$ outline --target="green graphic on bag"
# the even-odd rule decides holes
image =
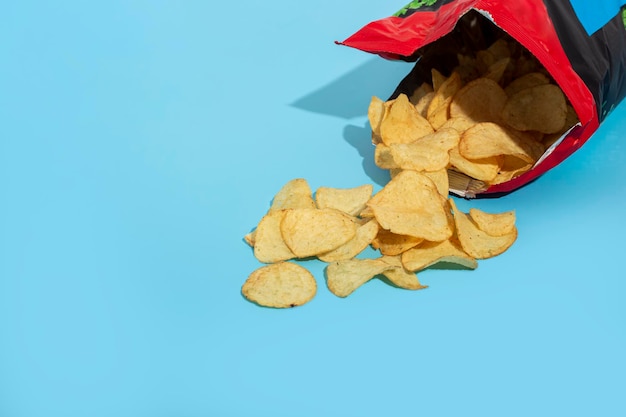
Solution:
[[[419,9],[420,8],[426,6],[432,6],[440,0],[416,0],[418,1],[413,1],[408,4],[400,10],[393,15],[396,16],[400,17],[406,14],[410,11]]]

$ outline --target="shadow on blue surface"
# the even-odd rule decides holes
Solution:
[[[396,86],[409,71],[412,64],[393,62],[376,57],[371,59],[330,83],[307,95],[296,100],[291,105],[296,108],[307,111],[348,119],[367,115],[367,108],[373,95],[379,95],[383,98],[387,98],[394,91]]]

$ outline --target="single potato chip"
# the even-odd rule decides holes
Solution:
[[[287,210],[280,224],[280,232],[288,248],[300,259],[325,253],[335,249],[351,240],[356,234],[357,224],[352,217],[338,210],[327,208],[325,209],[297,209]]]
[[[510,211],[499,213],[488,213],[476,208],[470,208],[469,213],[470,217],[478,227],[480,229],[492,236],[502,236],[507,235],[513,232],[516,226],[515,227],[516,218],[515,211]]]
[[[411,143],[397,144],[393,144],[389,146],[392,160],[394,164],[403,169],[419,171],[437,171],[446,168],[449,162],[449,150],[457,146],[460,139],[460,135],[457,130],[449,128],[450,129],[440,129],[433,133],[425,136]]]
[[[288,262],[282,262],[264,266],[252,272],[242,287],[242,294],[249,300],[262,306],[278,308],[288,308],[302,305],[310,301],[315,295],[317,291],[317,285],[315,280],[311,273],[303,267],[294,263]]]
[[[475,179],[487,182],[490,182],[494,180],[500,170],[500,156],[494,156],[480,159],[470,160],[462,156],[459,151],[458,146],[449,151],[449,158],[451,167]]]
[[[507,100],[506,92],[495,80],[483,77],[473,80],[461,88],[454,96],[450,104],[450,118],[461,117],[472,120],[477,123],[482,122],[499,122],[501,118],[500,115]]]
[[[416,102],[414,106],[419,115],[426,119],[427,116],[427,111],[430,104],[435,95],[435,91],[431,91],[427,93]]]
[[[393,102],[390,107],[388,112],[380,124],[380,136],[383,143],[387,145],[398,143],[409,143],[425,135],[432,133],[433,129],[429,122],[418,113],[414,106],[410,103],[406,94],[400,94]]]
[[[371,243],[373,248],[380,251],[384,255],[393,256],[398,255],[420,244],[425,239],[406,235],[399,235],[384,229],[379,229],[378,233]]]
[[[368,119],[373,133],[378,136],[380,135],[380,125],[382,121],[386,115],[388,108],[385,104],[385,102],[378,97],[374,96],[371,100],[368,109]]]
[[[504,90],[507,96],[511,96],[524,89],[541,85],[549,84],[550,82],[549,78],[545,75],[542,72],[534,72],[528,73],[516,78],[504,88]]]
[[[274,210],[265,215],[259,223],[254,233],[254,255],[260,262],[267,263],[274,263],[295,258],[296,256],[289,248],[286,244],[282,236],[280,226],[288,210]]]
[[[478,266],[476,259],[469,255],[461,248],[459,244],[450,239],[440,242],[425,242],[420,245],[405,252],[401,256],[401,262],[408,271],[419,271],[441,262],[457,264],[469,269],[476,269]]]
[[[318,208],[333,208],[354,216],[358,215],[366,206],[367,201],[371,198],[373,191],[373,187],[370,183],[356,187],[350,188],[319,187],[316,192],[315,197]]]
[[[381,227],[397,234],[408,235],[433,241],[440,241],[448,238],[453,234],[446,213],[445,200],[439,193],[431,179],[415,171],[407,170],[399,173],[381,190],[372,197],[368,204],[372,209],[375,217]]]
[[[414,105],[415,105],[427,94],[434,91],[431,85],[425,82],[415,89],[409,98],[409,101]]]
[[[379,230],[379,226],[376,220],[372,219],[357,227],[355,237],[332,251],[318,255],[319,259],[327,263],[354,258],[369,246],[377,235]]]
[[[394,266],[380,259],[361,259],[355,258],[347,260],[334,262],[329,264],[326,269],[327,285],[330,291],[337,296],[342,297],[346,297],[352,293],[362,285],[371,279],[387,270],[395,268]]]
[[[275,196],[270,207],[269,212],[279,210],[298,208],[315,208],[316,206],[312,196],[312,191],[307,181],[301,177],[290,181],[283,186]]]
[[[548,134],[554,133],[559,131],[564,127],[567,114],[567,105],[565,97],[561,89],[557,86],[553,84],[545,84],[524,89],[510,96],[503,108],[501,116],[504,122],[509,126],[515,129],[522,131],[532,130]]]
[[[462,86],[460,75],[457,73],[452,73],[439,87],[434,89],[435,93],[428,106],[426,118],[430,124],[435,129],[439,129],[450,117],[449,108],[453,97]]]
[[[508,249],[515,241],[517,237],[517,228],[514,228],[512,232],[502,236],[493,236],[480,229],[468,215],[460,211],[453,200],[449,199],[450,205],[453,211],[456,228],[456,233],[461,246],[467,254],[477,259],[487,259],[499,255]]]
[[[529,143],[533,138],[523,136],[516,132],[503,126],[490,122],[477,123],[477,124],[463,132],[460,139],[459,146],[459,153],[464,157],[471,160],[483,159],[503,155],[509,155],[514,156],[524,161],[532,163],[536,160],[534,144]]]
[[[427,288],[427,286],[420,283],[417,276],[414,272],[406,270],[402,264],[400,256],[384,256],[379,259],[395,267],[391,269],[383,271],[382,273],[391,283],[400,288],[410,290],[418,290]]]

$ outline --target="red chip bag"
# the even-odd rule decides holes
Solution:
[[[559,86],[577,116],[578,122],[573,128],[556,138],[531,169],[518,176],[500,183],[481,187],[479,181],[470,182],[454,192],[468,197],[508,193],[530,182],[562,162],[588,140],[611,111],[626,96],[626,84],[623,80],[626,66],[626,12],[620,1],[603,0],[590,5],[579,0],[522,0],[508,1],[486,0],[421,0],[412,2],[394,15],[368,24],[339,44],[376,54],[386,59],[415,62],[413,69],[400,83],[390,98],[413,91],[415,87],[430,79],[433,68],[443,73],[449,73],[460,64],[459,60],[465,51],[485,50],[504,34],[514,40],[539,62],[553,82]]]

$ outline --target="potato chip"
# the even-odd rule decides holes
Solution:
[[[318,208],[333,208],[354,216],[358,215],[366,206],[366,204],[372,195],[373,187],[370,183],[356,187],[350,188],[345,188],[319,187],[316,192],[315,199]]]
[[[405,169],[419,171],[436,171],[446,168],[449,162],[449,150],[457,146],[460,139],[459,133],[454,129],[440,129],[435,132],[410,143],[395,144],[389,145],[392,160],[394,165],[400,168]],[[390,164],[386,166],[394,167]]]
[[[259,223],[254,233],[254,255],[260,262],[269,263],[273,263],[291,259],[297,257],[286,244],[282,236],[280,228],[281,223],[288,210],[274,210],[265,215]]]
[[[415,105],[427,94],[433,92],[433,90],[432,86],[425,82],[420,85],[420,86],[416,88],[409,98],[410,103],[414,105]]]
[[[511,232],[502,236],[493,236],[480,229],[468,215],[460,211],[452,199],[448,199],[452,208],[456,227],[456,232],[460,245],[467,254],[477,259],[484,259],[496,256],[504,252],[513,244],[517,237],[517,227]]]
[[[511,63],[511,58],[507,57],[498,60],[489,66],[487,72],[483,76],[485,78],[490,79],[498,83],[500,83],[503,77],[505,72],[508,68]]]
[[[534,164],[531,160],[530,162],[517,158],[519,157],[508,155],[504,155],[502,158],[502,162],[500,170],[497,175],[490,183],[493,184],[498,184],[509,181],[530,170]]]
[[[380,143],[376,145],[374,153],[374,161],[375,165],[382,169],[395,169],[399,168],[399,166],[394,159],[391,146],[389,146],[383,143]]]
[[[435,94],[429,104],[426,117],[431,126],[435,129],[439,129],[450,116],[449,111],[450,104],[455,94],[461,87],[461,79],[458,73],[452,73],[450,77],[443,82],[439,88],[435,89]]]
[[[288,308],[302,305],[310,301],[315,295],[317,291],[317,285],[315,280],[311,273],[303,267],[291,262],[281,262],[264,266],[252,272],[242,287],[242,294],[249,300],[263,306],[277,308]]]
[[[433,171],[426,171],[422,173],[432,180],[440,194],[445,197],[449,196],[449,183],[448,172],[446,168],[441,169]]]
[[[545,149],[547,149],[553,145],[557,141],[570,129],[574,126],[579,122],[579,118],[574,109],[569,103],[567,106],[567,111],[566,120],[563,128],[558,132],[551,134],[546,135],[541,139]]]
[[[312,191],[307,181],[301,178],[297,178],[290,181],[283,186],[275,196],[270,207],[269,211],[297,208],[315,208],[316,206],[312,196]]]
[[[541,85],[549,84],[550,82],[549,78],[541,72],[535,72],[528,73],[516,78],[505,87],[504,90],[507,96],[511,96],[524,89]]]
[[[489,158],[501,155],[512,155],[524,161],[533,163],[536,159],[534,146],[528,143],[529,138],[525,138],[518,133],[503,126],[490,122],[479,123],[463,132],[460,139],[459,146],[459,153],[464,157],[468,159],[473,160]]]
[[[475,121],[467,117],[463,116],[453,116],[445,122],[441,127],[441,129],[451,128],[457,130],[461,134],[466,130],[475,125],[476,123]]]
[[[378,136],[380,135],[380,125],[382,121],[386,115],[388,108],[385,104],[385,102],[379,98],[374,96],[371,100],[368,109],[368,119],[373,133]]]
[[[419,271],[441,262],[457,264],[469,269],[476,269],[478,266],[476,259],[469,255],[457,243],[449,239],[441,242],[424,242],[420,245],[405,252],[401,256],[402,263],[407,270],[412,271]]]
[[[435,91],[432,91],[427,93],[422,97],[418,100],[414,106],[419,115],[425,118],[427,117],[427,113],[428,107],[430,104],[432,100],[435,95]]]
[[[409,143],[425,135],[433,132],[433,129],[429,122],[418,113],[413,105],[409,102],[408,97],[404,94],[400,94],[392,103],[387,114],[380,123],[380,135],[382,142],[388,145],[395,143]]]
[[[249,246],[254,247],[255,243],[256,233],[256,229],[255,229],[244,236],[244,240]]]
[[[365,250],[372,242],[377,235],[379,230],[379,226],[375,219],[371,219],[358,227],[355,235],[352,239],[335,249],[329,252],[318,255],[319,259],[325,262],[331,262],[353,258]]]
[[[514,211],[510,211],[498,213],[488,213],[476,208],[470,208],[469,213],[470,217],[478,227],[480,229],[492,236],[503,236],[512,233],[515,228],[516,216]]]
[[[399,256],[384,256],[380,259],[395,267],[384,271],[382,273],[392,284],[400,288],[410,290],[418,290],[427,288],[427,286],[420,283],[417,276],[414,272],[406,270],[403,265]]]
[[[483,181],[490,182],[494,180],[500,170],[500,156],[494,156],[480,159],[470,160],[462,156],[459,151],[458,146],[449,151],[449,158],[451,167],[475,179]]]
[[[357,225],[352,217],[338,210],[328,208],[324,209],[297,209],[287,210],[280,224],[280,232],[288,248],[299,258],[314,256],[331,251],[351,240],[356,234]]]
[[[420,244],[425,239],[406,235],[400,235],[384,229],[379,229],[378,233],[371,243],[373,248],[380,251],[384,255],[393,256],[398,255]]]
[[[442,203],[442,198],[432,181],[427,177],[415,171],[406,170],[401,172],[388,183],[384,188],[374,195],[368,203],[381,227],[394,233],[408,235],[433,241],[440,241],[449,238],[453,232],[448,221],[445,207]]]
[[[361,259],[356,258],[347,260],[334,262],[329,264],[326,269],[327,285],[330,291],[337,296],[342,297],[346,297],[352,293],[363,284],[387,270],[395,268],[394,266],[380,259]]]
[[[564,127],[567,114],[567,104],[564,94],[558,86],[551,84],[545,84],[524,89],[510,96],[507,101],[502,110],[502,118],[507,125],[515,129],[522,131],[533,130],[548,134],[557,132]]]
[[[438,70],[436,68],[432,68],[431,70],[431,74],[432,88],[434,92],[437,92],[446,81],[447,77],[444,75]]]
[[[501,86],[495,81],[485,77],[473,80],[461,88],[455,95],[451,101],[449,110],[451,118],[462,117],[478,122],[499,122],[501,118],[500,115],[507,100],[506,94]]]

